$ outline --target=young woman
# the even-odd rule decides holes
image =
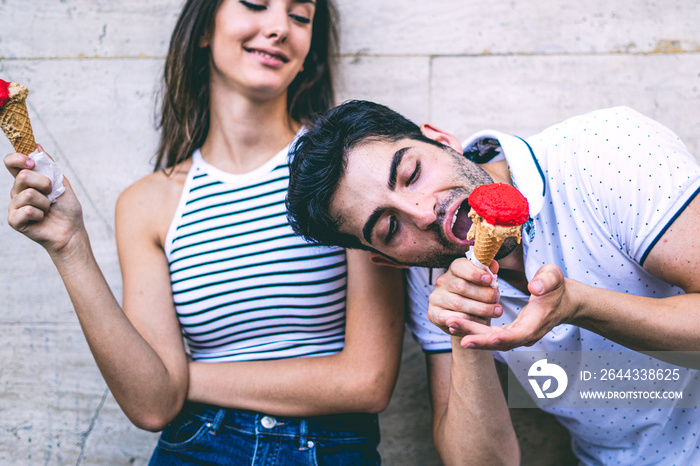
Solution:
[[[263,464],[274,459],[280,464],[376,464],[379,437],[376,413],[386,407],[395,382],[399,362],[403,320],[402,277],[395,269],[373,267],[365,253],[310,245],[291,233],[283,206],[288,178],[287,149],[310,116],[331,107],[333,93],[330,62],[334,49],[334,14],[328,0],[187,0],[173,34],[165,69],[161,140],[155,172],[132,185],[119,198],[116,210],[117,243],[123,279],[123,309],[113,296],[93,256],[82,218],[81,207],[67,181],[67,191],[52,205],[46,197],[51,182],[31,170],[33,162],[22,154],[8,154],[4,163],[15,177],[8,223],[46,248],[61,274],[94,357],[112,393],[130,420],[144,430],[163,431],[151,463],[196,463]]]

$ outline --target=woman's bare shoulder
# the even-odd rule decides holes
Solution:
[[[177,208],[187,176],[191,161],[187,161],[166,172],[162,170],[147,175],[134,183],[122,192],[118,199],[116,209],[117,225],[134,227],[138,224],[143,228],[147,228],[154,234],[163,239]]]

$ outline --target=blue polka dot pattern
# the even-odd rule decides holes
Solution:
[[[660,298],[680,294],[681,290],[651,276],[642,267],[644,258],[676,216],[700,190],[700,167],[676,135],[661,125],[629,108],[620,107],[595,112],[570,119],[528,139],[544,175],[547,188],[542,210],[534,219],[535,238],[523,240],[527,274],[530,278],[544,264],[557,264],[566,276],[590,285],[621,292]],[[696,410],[650,409],[630,410],[622,409],[561,409],[552,411],[571,432],[575,452],[584,463],[601,464],[690,464],[700,462],[697,440],[687,430],[699,431],[700,415]],[[588,351],[618,351],[626,349],[594,333],[569,325],[560,325],[534,346],[531,350]],[[699,393],[700,385],[697,380],[684,380],[682,385],[688,393]]]
[[[533,217],[532,232],[523,237],[526,273],[530,279],[543,264],[555,264],[570,278],[594,286],[621,292],[660,298],[680,294],[681,290],[651,276],[642,267],[644,259],[666,229],[700,189],[700,168],[678,137],[667,128],[629,108],[616,107],[572,118],[526,140],[529,145],[504,151],[514,182],[521,191],[531,193],[544,182],[542,209]],[[551,412],[570,430],[575,452],[583,464],[700,464],[699,430],[700,412],[692,409],[552,409]],[[450,349],[449,337],[421,319],[421,311],[427,317],[427,297],[434,287],[421,275],[423,268],[408,271],[410,313],[408,321],[416,339],[430,351]],[[623,347],[592,332],[570,325],[559,325],[531,348],[520,348],[513,351],[625,351]],[[527,297],[501,280],[500,289],[504,315],[499,323],[511,322],[527,301]],[[700,393],[700,381],[693,379],[678,385],[690,393]],[[521,169],[528,164],[537,165],[537,171]],[[538,171],[542,179],[531,176]]]

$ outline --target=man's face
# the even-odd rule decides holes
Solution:
[[[364,244],[402,264],[436,267],[445,267],[455,258],[463,256],[473,242],[466,239],[471,223],[467,198],[475,187],[493,181],[485,171],[448,146],[438,146],[409,139],[403,139],[396,142],[370,141],[354,148],[348,153],[346,170],[331,201],[330,213],[341,221],[340,231],[355,236]]]

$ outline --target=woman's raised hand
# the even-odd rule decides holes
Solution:
[[[62,252],[80,235],[84,232],[81,206],[68,181],[64,177],[65,192],[57,199],[55,203],[51,204],[47,196],[51,191],[51,181],[47,177],[32,170],[35,165],[33,160],[26,155],[19,153],[10,153],[4,159],[4,164],[15,180],[11,190],[11,200],[9,204],[8,223],[13,228],[44,247],[51,254],[57,254]]]

